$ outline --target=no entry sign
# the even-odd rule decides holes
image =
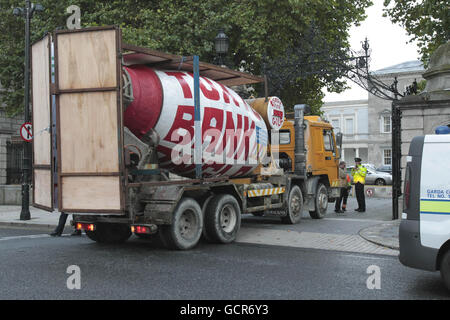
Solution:
[[[29,142],[32,140],[33,136],[32,129],[32,124],[29,122],[27,122],[23,124],[20,129],[20,133],[21,137],[24,141]]]
[[[366,195],[369,197],[373,196],[374,190],[372,189],[367,189],[366,191]]]

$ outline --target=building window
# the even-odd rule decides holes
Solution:
[[[383,152],[383,164],[386,165],[392,165],[392,150],[390,149],[384,149]]]
[[[382,115],[381,121],[382,119],[381,128],[381,132],[384,133],[391,133],[391,115]]]
[[[352,118],[345,118],[345,134],[354,134],[354,119]]]
[[[340,119],[336,118],[331,118],[331,125],[332,125],[335,132],[336,133],[341,132],[340,123]]]

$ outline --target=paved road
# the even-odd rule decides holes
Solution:
[[[203,243],[191,251],[168,251],[151,242],[132,237],[126,244],[113,246],[96,244],[84,236],[53,238],[47,236],[45,231],[0,227],[0,299],[227,299],[406,299],[448,299],[450,296],[441,282],[439,274],[404,268],[395,256],[365,254],[280,246],[237,243],[226,245],[214,245]],[[67,268],[71,265],[77,265],[81,271],[81,289],[69,290],[66,285],[68,277]],[[367,268],[372,265],[379,266],[381,274],[381,289],[369,290],[366,285],[368,277]]]

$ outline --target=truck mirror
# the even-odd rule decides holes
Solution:
[[[336,142],[340,149],[342,149],[342,144],[343,136],[341,132],[338,132],[336,135]]]

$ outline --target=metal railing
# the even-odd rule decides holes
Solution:
[[[7,141],[6,145],[7,153],[6,176],[6,184],[21,184],[22,182],[23,168],[24,160],[24,142],[15,142]]]

